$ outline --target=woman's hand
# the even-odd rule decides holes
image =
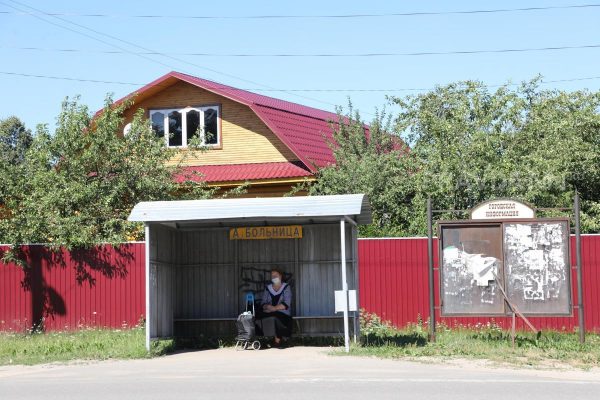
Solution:
[[[263,306],[263,310],[270,313],[271,312],[272,312],[276,311],[275,307],[269,304],[267,304]]]

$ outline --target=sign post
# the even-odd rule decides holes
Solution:
[[[430,332],[429,337],[430,341],[435,342],[436,340],[435,317],[434,271],[433,260],[433,240],[432,221],[433,217],[432,212],[432,202],[430,196],[427,201],[428,228],[428,254],[429,286],[429,315],[430,313],[429,324]]]
[[[350,342],[349,335],[349,322],[348,299],[348,291],[347,276],[346,267],[347,269],[346,260],[346,245],[345,224],[345,220],[341,218],[340,223],[341,250],[341,259],[342,281],[342,288],[344,299],[343,315],[344,323],[344,329],[345,351],[348,353],[350,350],[349,346]]]
[[[580,199],[577,191],[574,198],[575,234],[576,232],[576,257],[578,302],[578,311],[579,335],[580,343],[585,343],[585,320],[584,315],[583,292],[582,276],[581,249],[580,217]]]

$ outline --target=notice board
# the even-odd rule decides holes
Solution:
[[[567,221],[540,223],[504,223],[504,263],[507,295],[516,306],[526,314],[541,314],[545,315],[556,314],[570,314],[571,304],[570,287],[569,233]]]
[[[569,246],[569,224],[567,219],[538,219],[532,220],[495,222],[467,221],[448,221],[439,223],[440,294],[442,315],[477,315],[502,316],[511,312],[498,285],[504,288],[510,301],[525,315],[571,315],[571,292]]]

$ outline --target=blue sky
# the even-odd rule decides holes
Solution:
[[[0,72],[146,84],[172,69],[246,89],[400,89],[427,88],[459,80],[480,80],[490,85],[527,80],[541,73],[547,81],[599,77],[600,48],[576,49],[556,51],[491,54],[320,58],[311,57],[247,58],[205,56],[174,56],[193,65],[156,55],[150,56],[155,62],[130,54],[104,54],[99,52],[120,50],[108,44],[93,40],[91,36],[116,45],[128,52],[139,52],[144,50],[88,30],[83,26],[162,53],[261,54],[284,53],[398,53],[531,48],[566,46],[600,45],[600,7],[486,14],[293,19],[205,19],[127,18],[131,15],[152,15],[225,16],[367,14],[472,10],[591,4],[585,1],[410,1],[226,1],[106,1],[100,2],[68,1],[0,0]],[[105,83],[76,82],[0,74],[0,119],[15,114],[32,128],[38,123],[48,123],[52,129],[62,101],[66,96],[79,95],[92,111],[100,108],[108,91],[118,99],[140,86]],[[348,96],[365,117],[386,103],[385,95],[405,96],[416,91],[358,92],[259,92],[327,110],[347,103]],[[51,13],[80,14],[107,14],[111,17],[61,16],[62,20],[43,15],[51,24],[30,15],[14,14],[16,10],[7,5],[32,12],[26,5]],[[545,88],[599,90],[600,78],[545,84]],[[27,47],[50,49],[75,49],[79,52],[17,49]],[[72,31],[83,31],[87,37]]]

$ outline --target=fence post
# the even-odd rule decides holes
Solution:
[[[576,261],[578,301],[579,338],[581,344],[585,342],[585,327],[583,293],[582,270],[581,247],[580,218],[580,199],[578,191],[576,191],[574,199],[575,235],[576,233]]]
[[[430,333],[429,337],[430,341],[435,342],[436,340],[435,317],[435,306],[434,283],[433,249],[432,213],[432,204],[431,197],[428,197],[427,202],[427,219],[428,241],[428,258],[429,280],[429,315]]]

